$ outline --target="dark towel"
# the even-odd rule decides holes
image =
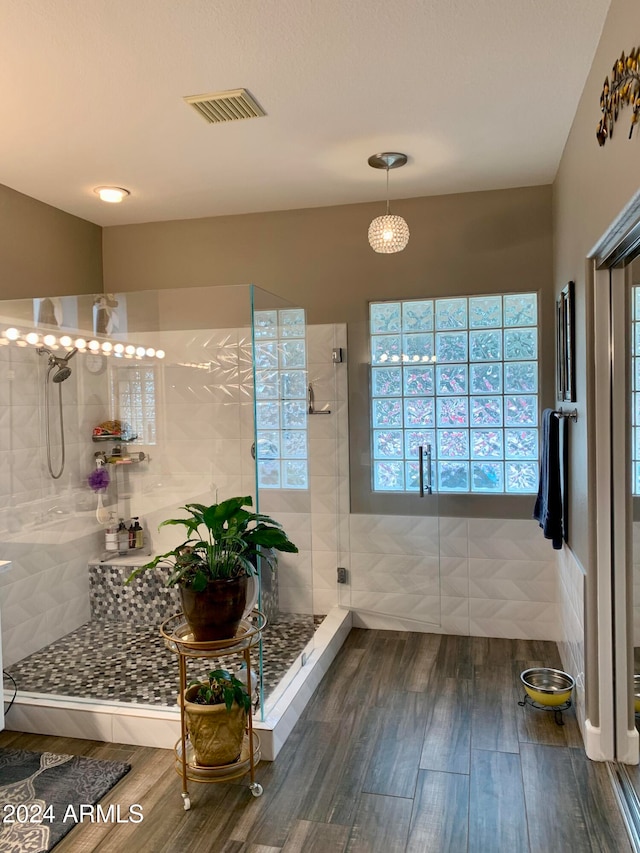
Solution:
[[[542,415],[542,424],[543,428],[541,452],[539,488],[534,510],[533,516],[539,523],[545,537],[552,540],[553,549],[561,549],[563,542],[563,510],[561,488],[559,432],[559,419],[555,417],[554,410],[545,408]]]

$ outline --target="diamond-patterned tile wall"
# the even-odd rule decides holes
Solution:
[[[351,605],[369,610],[377,617],[397,617],[406,630],[421,630],[408,622],[408,617],[427,621],[422,630],[436,630],[431,623],[437,616],[438,629],[446,633],[529,639],[554,639],[558,634],[558,614],[555,561],[549,543],[541,537],[537,523],[526,520],[507,520],[351,515],[350,522]],[[375,624],[361,614],[364,624]],[[383,627],[376,618],[375,627]]]
[[[634,647],[640,647],[640,521],[634,521],[632,527],[632,555],[633,577],[633,641]]]
[[[564,548],[557,552],[558,604],[561,627],[561,634],[558,645],[564,669],[576,679],[576,686],[574,696],[577,717],[584,735],[585,712],[584,689],[585,658],[584,653],[584,592],[585,574],[582,568],[569,549]]]
[[[0,346],[0,445],[0,544],[3,557],[11,560],[11,568],[0,577],[0,610],[3,638],[3,663],[7,665],[72,630],[89,617],[87,562],[98,546],[100,529],[95,518],[96,498],[86,485],[86,476],[94,467],[93,448],[86,438],[84,407],[77,404],[81,398],[94,399],[102,392],[103,377],[95,377],[85,372],[80,354],[71,361],[72,374],[61,386],[50,389],[52,409],[55,416],[59,389],[62,393],[65,428],[66,463],[63,475],[55,481],[48,473],[45,445],[44,399],[47,365],[33,347]],[[52,423],[52,464],[58,468],[60,457],[60,442],[55,419]],[[103,408],[94,405],[91,413],[106,416]]]
[[[162,429],[158,431],[157,444],[148,448],[151,461],[130,474],[130,506],[135,507],[135,514],[122,505],[117,515],[137,514],[145,518],[151,537],[154,552],[159,553],[169,550],[183,540],[182,531],[174,527],[158,528],[160,522],[169,517],[183,517],[180,507],[189,502],[212,503],[237,494],[255,494],[254,479],[249,490],[243,489],[243,471],[251,472],[250,447],[242,444],[244,432],[243,404],[252,399],[253,380],[251,371],[245,363],[246,334],[236,329],[167,331],[138,335],[142,343],[163,347],[167,355],[159,377],[161,384],[157,398],[162,399]]]

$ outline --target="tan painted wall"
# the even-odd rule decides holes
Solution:
[[[0,185],[0,299],[76,294],[102,292],[102,251],[100,227],[8,188]]]
[[[543,286],[550,278],[550,189],[546,187],[529,188],[402,200],[393,203],[393,211],[407,218],[412,235],[407,250],[395,255],[376,255],[366,243],[369,221],[383,211],[383,203],[354,205],[104,228],[103,240],[105,291],[113,291],[252,283],[295,302],[303,303],[311,323],[359,322],[366,318],[366,301],[383,298],[490,291],[497,289],[521,290]]]
[[[605,76],[610,74],[613,64],[623,50],[627,52],[640,42],[640,5],[634,0],[613,0],[602,35],[565,149],[553,189],[554,209],[554,284],[557,292],[569,279],[576,281],[576,372],[578,423],[570,425],[571,452],[569,462],[570,510],[569,523],[570,545],[585,569],[589,563],[589,543],[587,425],[586,397],[589,369],[586,332],[587,320],[586,257],[591,249],[640,186],[640,135],[628,140],[630,112],[625,108],[619,116],[614,136],[600,149],[594,134],[600,117],[599,101]]]
[[[394,203],[393,211],[406,217],[412,234],[407,249],[395,255],[378,255],[370,249],[366,237],[369,221],[381,212],[379,203],[104,228],[104,288],[110,292],[145,289],[252,283],[305,307],[311,323],[348,322],[351,507],[354,512],[423,515],[426,505],[412,494],[392,497],[371,494],[367,327],[369,300],[534,290],[539,292],[543,343],[541,355],[543,406],[553,403],[553,304],[551,222],[551,188],[547,186],[402,200]],[[441,495],[439,512],[465,516],[532,517],[533,501],[530,497],[466,496],[455,499]]]

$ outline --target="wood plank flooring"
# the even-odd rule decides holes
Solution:
[[[353,630],[275,762],[260,764],[257,774],[265,795],[253,799],[244,779],[232,784],[190,785],[192,811],[184,812],[171,751],[71,739],[0,732],[0,745],[130,761],[133,768],[102,802],[119,804],[124,813],[133,802],[141,804],[145,818],[139,824],[85,824],[75,827],[55,849],[56,853],[184,853],[397,853],[607,853],[626,853],[631,849],[610,789],[605,766],[586,760],[574,713],[565,712],[565,727],[557,727],[552,714],[516,704],[521,697],[519,673],[531,665],[561,666],[554,643],[358,630]]]

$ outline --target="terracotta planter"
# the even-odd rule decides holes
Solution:
[[[195,685],[186,689],[184,696],[184,707],[189,735],[195,754],[197,764],[206,767],[220,766],[232,763],[240,757],[246,724],[246,714],[243,708],[234,702],[229,712],[224,704],[212,705],[202,705],[188,701],[197,691],[199,686]]]
[[[248,580],[247,575],[235,578],[213,581],[201,592],[195,592],[187,587],[180,587],[180,591],[183,613],[196,641],[203,642],[233,638],[245,611],[246,605]]]

